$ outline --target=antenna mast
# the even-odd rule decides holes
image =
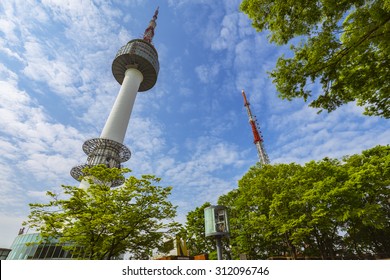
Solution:
[[[156,21],[158,16],[159,8],[158,6],[155,12],[153,17],[148,26],[145,30],[143,37],[143,40],[149,43],[152,43],[152,40],[154,36],[154,31],[156,27]]]
[[[253,116],[250,109],[250,104],[247,100],[244,90],[242,90],[242,94],[244,99],[244,106],[246,107],[249,119],[249,122],[251,126],[254,138],[254,143],[256,146],[258,154],[260,164],[262,166],[270,163],[268,156],[264,148],[263,144],[263,140],[256,124],[256,120]]]

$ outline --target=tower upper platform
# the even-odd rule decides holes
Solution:
[[[115,78],[119,84],[122,84],[124,79],[126,70],[130,68],[135,68],[141,72],[143,76],[143,80],[140,85],[138,91],[146,91],[153,87],[157,80],[159,69],[158,53],[152,44],[152,40],[154,36],[154,31],[157,25],[156,21],[159,13],[159,8],[157,8],[148,26],[145,30],[143,39],[136,39],[130,41],[118,51],[112,65],[112,71]]]
[[[120,85],[123,82],[126,70],[129,68],[136,68],[141,72],[143,76],[143,80],[140,85],[139,91],[146,91],[152,88],[156,83],[159,70],[158,54],[156,50],[152,44],[142,39],[135,39],[130,41],[119,50],[116,55],[112,65],[112,71],[115,78]]]

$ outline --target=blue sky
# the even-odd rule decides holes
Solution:
[[[85,140],[99,136],[119,89],[111,71],[111,63],[118,49],[132,39],[141,37],[158,5],[160,9],[154,40],[154,44],[159,53],[160,71],[156,85],[152,90],[138,94],[124,142],[132,152],[132,158],[124,165],[133,170],[133,175],[154,174],[162,178],[162,184],[174,186],[171,200],[178,208],[178,221],[184,222],[186,213],[208,201],[215,203],[219,196],[237,187],[237,182],[258,159],[240,90],[245,89],[252,109],[260,124],[266,150],[272,163],[306,162],[327,156],[336,158],[360,152],[379,144],[388,144],[390,137],[389,122],[380,118],[362,116],[362,109],[352,103],[339,108],[336,112],[318,114],[300,100],[291,102],[280,100],[267,72],[273,69],[278,56],[289,53],[289,46],[279,47],[269,44],[265,33],[256,33],[246,15],[239,11],[239,0],[202,0],[154,1],[138,0],[128,1],[16,0],[0,2],[0,247],[9,247],[29,212],[28,202],[43,202],[47,190],[60,191],[60,184],[79,185],[69,174],[70,168],[87,161],[81,147]]]

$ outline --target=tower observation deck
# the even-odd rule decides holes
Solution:
[[[87,155],[87,163],[72,168],[70,172],[73,178],[79,181],[85,167],[90,167],[100,164],[104,164],[111,168],[121,168],[121,164],[130,159],[131,155],[130,151],[123,143],[126,132],[137,93],[149,90],[154,86],[157,80],[159,69],[158,53],[152,43],[158,12],[158,7],[152,19],[145,31],[142,39],[135,39],[130,41],[125,45],[119,49],[112,64],[112,72],[115,78],[121,87],[112,109],[99,138],[88,139],[83,145],[83,150]],[[116,186],[121,185],[124,181],[114,181],[111,186]],[[87,182],[81,181],[80,187]]]

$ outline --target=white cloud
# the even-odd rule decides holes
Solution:
[[[11,245],[18,233],[20,228],[22,227],[22,222],[23,222],[25,218],[21,216],[15,215],[5,214],[0,212],[0,225],[1,223],[0,232],[0,237],[1,235],[0,244],[0,248],[10,248]]]
[[[219,72],[220,66],[219,64],[214,64],[212,65],[202,65],[198,66],[195,68],[195,72],[197,73],[199,80],[203,83],[211,83],[215,79]]]
[[[175,165],[168,169],[166,173],[166,177],[173,178],[173,181],[185,186],[193,187],[194,185],[203,186],[207,186],[212,173],[228,167],[238,167],[244,163],[242,157],[238,151],[238,148],[228,143],[223,142],[217,138],[214,139],[209,137],[201,137],[195,140],[189,139],[187,143],[187,147],[191,152],[191,158],[181,163],[176,162]]]
[[[247,68],[250,66],[253,61],[252,53],[251,50],[253,47],[253,40],[246,39],[239,42],[235,47],[235,65],[238,69]]]
[[[233,13],[225,15],[222,21],[220,30],[219,35],[211,44],[211,49],[216,50],[220,50],[234,48],[235,45],[238,39],[239,39],[238,34],[238,29],[239,13],[235,12],[237,13]]]
[[[9,207],[19,207],[22,205],[21,201],[21,197],[22,189],[19,185],[19,181],[15,174],[16,172],[15,167],[5,163],[12,163],[12,161],[5,159],[1,158],[2,162],[0,166],[0,184],[1,182],[0,193],[2,198],[0,202],[0,209],[3,210]]]
[[[13,51],[7,46],[6,45],[6,41],[4,39],[0,38],[0,52],[4,53],[5,55],[9,57],[14,58],[20,62],[22,62],[22,58],[20,56],[17,52]],[[0,25],[1,27],[1,22]]]
[[[390,136],[390,130],[384,126],[380,125],[380,118],[362,116],[360,110],[356,110],[353,104],[346,105],[331,113],[316,114],[316,110],[308,107],[305,103],[301,109],[291,113],[288,118],[283,115],[273,115],[270,121],[270,125],[278,132],[279,136],[274,146],[276,147],[273,154],[274,162],[295,162],[302,163],[312,160],[319,160],[325,157],[340,158],[343,156],[361,152],[363,149],[367,149],[379,144],[386,145]]]
[[[31,182],[35,179],[45,181],[49,183],[57,183],[69,177],[69,170],[75,162],[75,158],[79,157],[83,152],[78,152],[82,136],[75,128],[62,125],[54,122],[46,115],[45,110],[24,91],[18,89],[17,77],[12,71],[7,71],[1,66],[0,71],[7,74],[8,80],[4,81],[0,81],[0,110],[1,114],[0,123],[2,130],[0,134],[0,145],[3,152],[1,157],[6,160],[0,162],[0,166],[6,175],[3,179],[2,189],[6,196],[3,196],[2,203],[7,203],[12,199],[16,204],[15,199],[20,199],[19,195],[14,195],[22,191],[20,186],[31,188],[35,186],[27,186],[21,180],[25,179],[21,177],[19,179],[17,173],[31,174],[34,178]],[[12,172],[7,173],[11,165],[13,167]],[[10,198],[13,194],[16,198]]]
[[[77,66],[75,58],[67,51],[63,49],[56,50],[47,45],[37,41],[33,38],[27,38],[25,44],[26,53],[25,54],[27,64],[23,72],[25,75],[33,80],[46,83],[52,91],[60,95],[64,95],[69,98],[75,97],[77,93],[77,89],[74,87],[74,83],[77,83]],[[51,60],[50,57],[54,57]]]

